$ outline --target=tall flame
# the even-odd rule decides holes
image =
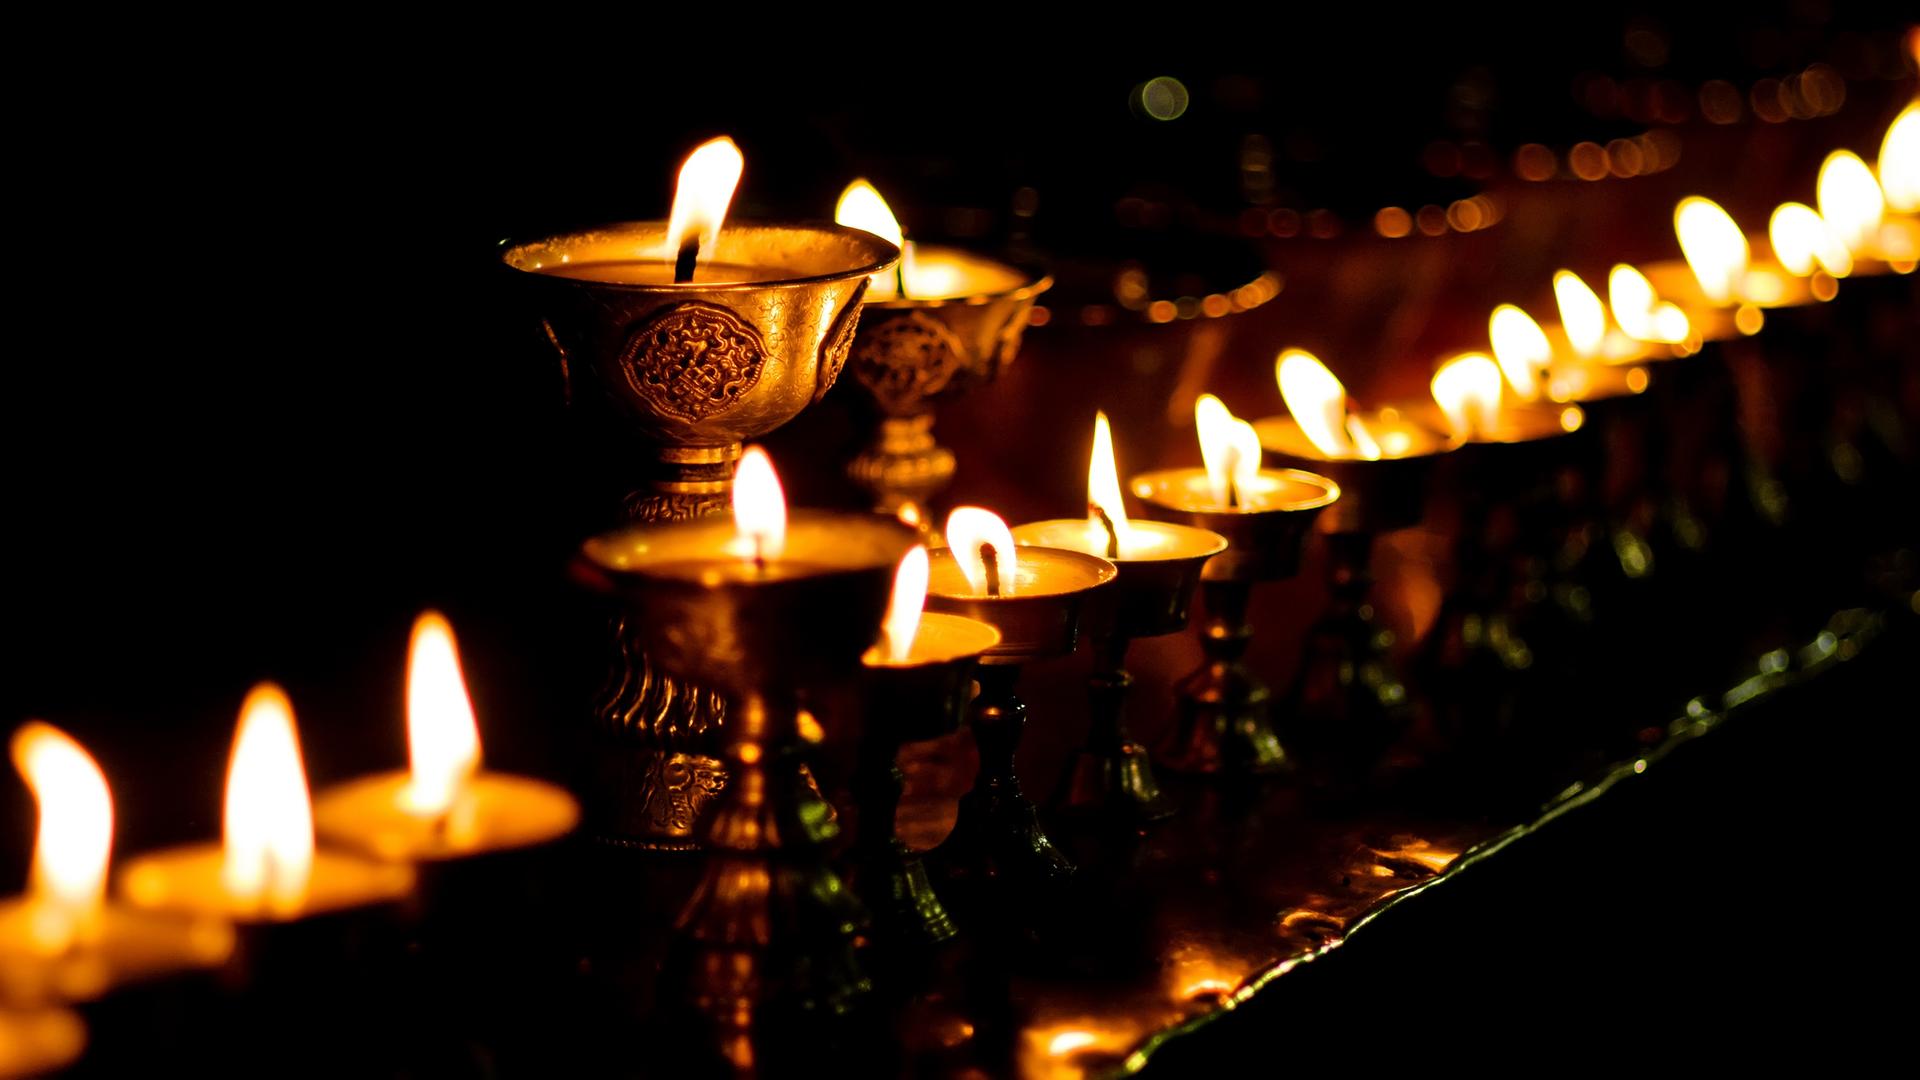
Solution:
[[[1576,273],[1563,269],[1554,274],[1553,283],[1556,300],[1564,330],[1573,349],[1580,357],[1591,358],[1600,354],[1604,348],[1607,332],[1606,309],[1596,292]]]
[[[738,554],[757,560],[777,559],[783,551],[786,531],[787,511],[781,484],[766,451],[757,446],[748,446],[742,454],[735,476],[732,506],[738,538],[736,542]]]
[[[930,561],[927,549],[922,545],[915,545],[902,559],[897,569],[888,608],[882,625],[882,641],[890,660],[897,663],[904,662],[909,658],[923,611],[930,577]]]
[[[1259,439],[1251,424],[1234,417],[1221,400],[1210,394],[1203,394],[1196,400],[1195,411],[1197,433],[1211,494],[1216,504],[1228,507],[1241,499],[1256,486],[1260,467],[1261,451]]]
[[[254,687],[244,702],[229,765],[224,808],[223,884],[230,897],[249,908],[264,908],[282,916],[296,913],[305,899],[314,853],[314,834],[309,792],[290,702],[278,685],[265,682]]]
[[[983,596],[995,591],[1004,596],[1013,593],[1017,567],[1017,551],[1009,528],[1001,517],[982,507],[963,506],[951,511],[945,526],[945,538],[956,562],[975,594]],[[997,590],[990,590],[987,567],[980,550],[984,546],[992,548],[997,562]]]
[[[1431,394],[1445,415],[1451,430],[1458,438],[1470,438],[1479,433],[1492,431],[1497,422],[1503,376],[1499,364],[1482,353],[1468,353],[1451,359],[1437,370],[1431,381]]]
[[[876,298],[889,298],[897,295],[900,283],[905,280],[910,270],[911,249],[896,218],[880,193],[862,177],[850,183],[840,196],[835,209],[835,220],[837,224],[866,231],[890,242],[900,250],[902,262],[898,278],[891,270],[870,276],[870,295]]]
[[[1677,205],[1674,216],[1676,233],[1685,258],[1707,298],[1717,304],[1731,304],[1742,300],[1751,256],[1746,236],[1729,214],[1711,199],[1690,195]]]
[[[411,777],[404,797],[407,809],[425,816],[441,816],[450,812],[480,765],[481,750],[475,715],[462,673],[456,642],[449,622],[436,611],[426,611],[416,619],[411,636],[406,688]]]
[[[1346,431],[1347,397],[1343,384],[1318,358],[1302,350],[1288,349],[1281,353],[1276,364],[1276,377],[1283,400],[1304,435],[1319,450],[1330,457],[1349,457],[1355,455],[1355,448]]]
[[[1109,525],[1112,530],[1112,547],[1118,553],[1124,553],[1131,544],[1133,531],[1126,515],[1118,475],[1109,419],[1103,411],[1097,411],[1093,443],[1090,457],[1088,479],[1089,535],[1101,551],[1107,549]]]
[[[1678,306],[1660,299],[1648,279],[1636,268],[1627,264],[1617,264],[1609,273],[1609,304],[1615,321],[1626,335],[1638,341],[1673,344],[1686,341],[1691,333],[1690,321]]]
[[[33,903],[29,931],[33,948],[49,956],[98,937],[114,822],[111,795],[102,771],[83,746],[56,727],[39,721],[29,721],[14,734],[11,744],[12,760],[34,796],[39,812],[28,890]]]
[[[1888,206],[1899,213],[1920,213],[1920,100],[1907,105],[1889,127],[1881,145],[1877,166],[1880,183]]]
[[[672,258],[690,238],[698,238],[700,262],[709,261],[744,167],[743,154],[730,138],[722,136],[702,144],[691,153],[680,170],[668,224],[666,257]]]
[[[1846,246],[1817,211],[1798,202],[1788,202],[1776,208],[1769,221],[1769,241],[1777,260],[1793,274],[1805,277],[1818,268],[1835,277],[1843,277],[1852,271],[1852,257]]]
[[[1523,310],[1511,304],[1502,304],[1495,308],[1489,319],[1489,332],[1493,353],[1506,380],[1521,400],[1536,401],[1541,393],[1543,380],[1552,360],[1552,347],[1544,332],[1535,320]]]
[[[1878,182],[1864,161],[1850,151],[1840,150],[1830,154],[1821,167],[1816,184],[1817,204],[1822,218],[1850,251],[1858,253],[1874,248],[1887,203]]]

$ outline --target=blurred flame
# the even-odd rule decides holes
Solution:
[[[1816,185],[1817,203],[1821,217],[1849,250],[1858,253],[1874,246],[1887,203],[1878,182],[1864,161],[1850,151],[1840,150],[1829,155],[1821,167]]]
[[[1674,216],[1676,233],[1685,258],[1707,298],[1718,304],[1730,304],[1742,299],[1750,258],[1750,249],[1744,233],[1727,212],[1712,200],[1690,195],[1677,205]]]
[[[1627,264],[1619,264],[1613,267],[1609,275],[1609,304],[1615,321],[1626,335],[1638,341],[1673,344],[1685,342],[1691,333],[1691,326],[1684,312],[1676,305],[1659,299],[1649,280],[1636,268]]]
[[[850,183],[840,196],[835,209],[835,223],[865,231],[888,241],[901,251],[901,264],[898,279],[892,270],[870,275],[870,292],[876,298],[892,297],[898,294],[899,284],[911,275],[911,248],[904,237],[903,230],[885,200],[867,180],[860,178]]]
[[[1564,330],[1574,351],[1583,358],[1597,356],[1603,348],[1606,336],[1606,310],[1598,295],[1574,271],[1560,270],[1553,277],[1553,287]]]
[[[1088,477],[1089,536],[1098,551],[1106,551],[1108,542],[1107,525],[1090,509],[1096,507],[1105,514],[1114,532],[1112,539],[1116,549],[1124,554],[1132,540],[1132,529],[1125,513],[1113,447],[1109,419],[1103,411],[1097,411]]]
[[[477,722],[463,676],[452,627],[440,613],[427,610],[416,619],[411,636],[406,690],[411,779],[404,795],[406,808],[425,817],[449,814],[480,764],[481,750]]]
[[[1906,106],[1889,127],[1882,143],[1877,164],[1880,184],[1888,207],[1902,213],[1920,213],[1920,100]]]
[[[1501,394],[1502,372],[1494,360],[1481,353],[1468,353],[1449,360],[1437,370],[1431,381],[1431,394],[1445,415],[1451,430],[1459,438],[1469,438],[1478,432],[1491,431],[1496,425]]]
[[[680,170],[668,225],[666,258],[673,258],[690,236],[698,235],[700,263],[709,261],[743,169],[743,154],[730,138],[723,136],[702,144],[691,153]]]
[[[275,914],[290,915],[297,912],[305,898],[314,854],[314,835],[309,793],[290,702],[278,685],[264,682],[253,688],[244,702],[230,762],[225,796],[223,883],[230,897],[252,907],[264,906]]]
[[[787,518],[787,510],[780,482],[766,451],[757,446],[748,446],[743,453],[736,472],[732,502],[740,554],[757,560],[779,558],[784,548]]]
[[[1237,418],[1231,424],[1226,457],[1226,471],[1237,500],[1242,502],[1257,487],[1262,455],[1262,449],[1258,435],[1251,423]]]
[[[1345,431],[1352,444],[1354,455],[1365,460],[1380,460],[1383,455],[1382,447],[1373,437],[1371,432],[1359,416],[1349,415],[1346,420]]]
[[[1788,202],[1777,207],[1769,221],[1769,240],[1778,261],[1793,274],[1804,277],[1812,274],[1817,267],[1836,277],[1845,277],[1852,270],[1852,257],[1847,248],[1818,212],[1798,202]]]
[[[1523,310],[1511,304],[1501,304],[1490,315],[1489,330],[1493,353],[1506,380],[1521,400],[1536,401],[1540,397],[1542,380],[1552,360],[1552,347],[1544,332],[1535,320]]]
[[[883,641],[890,660],[897,663],[906,661],[909,657],[921,618],[929,583],[930,563],[928,552],[924,545],[916,545],[902,559],[897,570],[888,607],[883,624]]]
[[[1048,1041],[1048,1053],[1053,1056],[1063,1056],[1095,1044],[1100,1040],[1096,1034],[1083,1030],[1068,1030],[1055,1035]]]
[[[982,546],[992,546],[997,558],[999,595],[1010,595],[1014,589],[1017,561],[1016,547],[1004,519],[983,508],[963,505],[950,513],[945,526],[945,537],[957,564],[976,595],[988,595],[987,567],[979,552]]]
[[[1253,488],[1257,482],[1261,459],[1261,449],[1258,436],[1249,423],[1235,418],[1220,399],[1210,394],[1203,394],[1195,402],[1196,425],[1203,460],[1213,498],[1221,506],[1229,505]]]
[[[1340,380],[1315,356],[1302,350],[1288,349],[1281,353],[1276,364],[1276,378],[1285,404],[1306,437],[1319,450],[1330,457],[1348,457],[1356,455],[1355,447],[1346,430],[1346,393]]]
[[[111,795],[102,771],[82,745],[57,728],[40,721],[29,721],[16,732],[10,744],[13,761],[37,802],[38,822],[28,887],[31,902],[30,935],[32,948],[49,956],[98,937],[114,822]]]

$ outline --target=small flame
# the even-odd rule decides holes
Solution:
[[[778,558],[783,551],[786,531],[787,511],[780,481],[766,452],[758,446],[748,446],[741,456],[735,477],[732,505],[737,534],[736,551],[757,562]]]
[[[1598,356],[1604,347],[1607,331],[1605,307],[1597,294],[1573,271],[1561,270],[1554,275],[1553,284],[1563,328],[1574,351],[1584,359]]]
[[[1920,213],[1920,100],[1906,106],[1889,127],[1882,143],[1877,164],[1880,184],[1888,206],[1899,213]]]
[[[722,136],[702,144],[691,153],[680,170],[668,225],[666,258],[673,258],[689,239],[698,238],[699,262],[711,260],[717,239],[743,170],[744,158],[737,145],[729,138]]]
[[[930,563],[928,551],[923,545],[916,545],[902,559],[896,572],[893,588],[882,628],[882,642],[890,660],[896,663],[905,662],[909,657],[921,618],[930,577]]]
[[[1777,207],[1769,221],[1769,239],[1775,256],[1786,269],[1798,276],[1809,276],[1818,267],[1834,277],[1844,277],[1852,271],[1852,257],[1846,246],[1816,210],[1796,202],[1789,202]]]
[[[296,913],[305,899],[314,853],[314,834],[309,792],[290,702],[278,685],[262,682],[251,691],[244,702],[230,762],[225,796],[223,883],[229,896],[249,907],[263,907],[282,916]]]
[[[1850,151],[1840,150],[1830,154],[1821,167],[1816,184],[1817,203],[1821,217],[1849,250],[1858,253],[1871,249],[1875,245],[1886,206],[1886,201],[1878,182],[1864,161]]]
[[[957,563],[975,595],[990,595],[986,564],[979,551],[984,546],[992,546],[997,562],[997,593],[1003,596],[1013,593],[1016,575],[1016,549],[1011,533],[1003,519],[990,511],[978,507],[964,506],[951,511],[945,526],[945,537]]]
[[[870,275],[870,294],[877,298],[890,298],[898,294],[900,282],[904,281],[910,270],[911,249],[897,220],[885,200],[867,180],[861,178],[850,183],[840,196],[835,209],[835,220],[837,224],[866,231],[892,243],[900,250],[902,262],[898,278],[892,270]]]
[[[1302,350],[1291,349],[1281,352],[1276,365],[1276,377],[1283,400],[1305,436],[1324,454],[1335,458],[1355,456],[1355,448],[1346,431],[1347,396],[1341,381],[1316,357]]]
[[[448,621],[436,611],[426,611],[417,618],[412,631],[407,676],[407,710],[411,776],[404,798],[407,808],[417,814],[433,817],[449,814],[480,765],[481,753],[477,722],[463,676],[454,634]]]
[[[1503,304],[1495,308],[1489,320],[1489,332],[1494,355],[1506,380],[1520,399],[1527,401],[1537,400],[1541,393],[1543,379],[1552,361],[1552,347],[1544,332],[1535,320],[1523,310],[1511,304]]]
[[[1746,236],[1730,215],[1716,203],[1703,197],[1689,196],[1677,205],[1674,216],[1676,233],[1685,258],[1707,298],[1717,304],[1732,304],[1742,299],[1751,256]]]
[[[1609,273],[1609,304],[1615,321],[1626,335],[1638,341],[1672,344],[1684,343],[1691,334],[1691,326],[1685,314],[1677,305],[1661,300],[1644,274],[1630,264],[1617,264]]]
[[[1108,527],[1112,529],[1112,549],[1118,553],[1126,550],[1132,542],[1132,530],[1125,512],[1118,476],[1109,420],[1104,411],[1098,411],[1096,418],[1088,478],[1089,536],[1094,542],[1096,550],[1108,550]]]
[[[38,823],[28,889],[33,904],[29,930],[32,946],[44,955],[54,955],[98,937],[114,822],[111,795],[102,771],[84,747],[56,727],[39,721],[30,721],[16,732],[11,743],[12,758],[38,805]]]
[[[1503,372],[1493,359],[1479,353],[1469,353],[1453,358],[1439,368],[1431,380],[1431,394],[1445,415],[1451,430],[1458,438],[1472,438],[1476,433],[1489,432],[1495,427],[1499,411]]]

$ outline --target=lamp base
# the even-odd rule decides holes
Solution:
[[[1175,732],[1160,754],[1160,764],[1172,772],[1195,774],[1273,775],[1289,771],[1293,763],[1269,717],[1270,690],[1243,663],[1254,631],[1246,615],[1254,582],[1246,580],[1202,581],[1201,586],[1207,620],[1200,639],[1205,657],[1200,667],[1176,683],[1177,720]]]

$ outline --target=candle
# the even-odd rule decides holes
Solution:
[[[1260,443],[1268,450],[1297,459],[1324,462],[1395,460],[1427,457],[1451,449],[1450,442],[1429,427],[1411,420],[1399,407],[1389,406],[1370,412],[1355,411],[1341,381],[1314,355],[1297,349],[1283,350],[1276,364],[1276,381],[1291,416],[1260,420],[1253,425]]]
[[[265,682],[252,689],[243,705],[228,770],[222,842],[169,849],[134,859],[120,877],[121,890],[132,904],[148,909],[221,916],[240,923],[279,923],[396,900],[409,893],[415,877],[410,867],[316,846],[308,788],[291,704],[279,686]]]
[[[1556,272],[1553,279],[1556,303],[1560,316],[1560,326],[1546,328],[1558,363],[1564,361],[1568,366],[1621,365],[1645,360],[1670,358],[1674,355],[1671,349],[1629,334],[1620,325],[1609,326],[1607,306],[1593,289],[1576,273],[1564,269]],[[1679,337],[1684,340],[1687,332],[1681,327]]]
[[[0,1004],[34,1006],[44,1003],[92,999],[113,986],[176,971],[221,964],[233,948],[232,930],[219,919],[186,919],[149,913],[106,901],[105,888],[114,824],[110,790],[99,767],[80,744],[52,725],[32,720],[14,734],[12,757],[40,808],[27,894],[0,902]]]
[[[1770,258],[1756,259],[1749,239],[1730,215],[1713,200],[1691,195],[1675,206],[1674,224],[1685,261],[1653,264],[1645,275],[1661,295],[1672,297],[1686,310],[1702,340],[1756,334],[1764,324],[1764,309],[1808,303],[1816,297],[1810,285]],[[1730,325],[1723,314],[1731,310]]]
[[[982,507],[957,507],[948,517],[944,535],[946,546],[930,552],[928,603],[934,610],[963,615],[994,625],[1002,635],[1002,642],[986,652],[987,661],[1070,652],[1078,636],[1079,598],[1116,577],[1114,563],[1083,552],[1052,547],[1017,546],[1003,519]]]
[[[1920,101],[1908,103],[1889,126],[1881,145],[1877,166],[1878,176],[1888,207],[1899,214],[1920,214]]]

